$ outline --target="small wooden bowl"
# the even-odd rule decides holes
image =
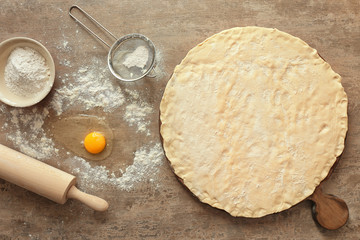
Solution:
[[[5,103],[12,106],[17,107],[26,107],[31,106],[39,102],[47,96],[51,89],[53,85],[55,77],[55,65],[52,57],[48,50],[40,43],[37,41],[29,38],[23,37],[16,37],[3,41],[0,45],[0,100]],[[35,50],[41,54],[45,59],[46,63],[50,69],[50,75],[43,89],[38,93],[30,97],[25,97],[19,96],[10,91],[6,86],[4,77],[5,67],[7,63],[7,60],[11,52],[18,47],[29,47]]]

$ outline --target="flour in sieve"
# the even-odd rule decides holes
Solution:
[[[4,74],[5,84],[8,89],[14,94],[23,97],[28,97],[40,92],[44,89],[48,80],[50,75],[50,71],[49,67],[46,63],[45,59],[42,55],[32,48],[28,47],[17,47],[10,54],[6,64]]]
[[[143,68],[145,67],[147,62],[149,58],[149,50],[144,46],[138,46],[135,50],[134,52],[128,54],[125,59],[123,63],[123,65],[127,67],[128,68],[134,67]]]

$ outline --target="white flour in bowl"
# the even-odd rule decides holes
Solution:
[[[50,75],[50,68],[46,63],[45,59],[42,55],[32,48],[28,47],[16,47],[10,54],[5,67],[4,78],[6,87],[14,94],[23,97],[28,97],[40,92],[43,90]]]

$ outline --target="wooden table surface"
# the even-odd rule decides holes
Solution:
[[[68,16],[68,9],[73,4],[79,4],[118,36],[136,32],[146,35],[153,41],[159,51],[158,60],[158,76],[154,79],[149,78],[132,83],[117,82],[110,74],[109,79],[122,88],[140,93],[141,100],[153,108],[148,127],[150,135],[145,137],[123,120],[125,105],[115,111],[105,113],[101,107],[85,111],[74,108],[62,114],[73,115],[81,113],[106,116],[116,133],[123,131],[125,135],[115,134],[117,143],[111,156],[102,163],[112,172],[119,161],[129,161],[137,149],[148,141],[159,142],[158,109],[163,91],[174,68],[192,47],[215,33],[232,27],[252,25],[277,28],[300,38],[316,49],[343,78],[342,82],[349,99],[349,129],[344,152],[333,174],[323,185],[324,191],[338,196],[347,202],[350,212],[350,218],[345,226],[335,231],[324,230],[311,219],[311,202],[305,201],[286,211],[257,219],[235,218],[224,212],[201,203],[188,192],[176,179],[164,157],[157,173],[137,183],[130,192],[106,185],[97,189],[83,185],[82,190],[98,195],[108,200],[110,204],[109,210],[103,213],[95,212],[78,202],[69,200],[65,205],[59,205],[0,179],[0,239],[329,239],[359,239],[360,227],[360,158],[357,154],[360,150],[359,98],[360,86],[360,4],[359,0],[281,1],[222,1],[210,0],[188,1],[131,0],[79,1],[50,1],[38,0],[22,1],[0,0],[0,42],[12,37],[25,36],[38,40],[46,46],[54,58],[56,69],[55,87],[46,99],[35,106],[24,110],[24,114],[48,107],[53,100],[55,91],[65,84],[61,79],[76,73],[94,57],[99,59],[99,71],[107,71],[106,60],[107,50]],[[14,129],[5,126],[13,108],[0,103],[0,143],[20,151],[21,143],[8,139]],[[62,163],[67,153],[59,146],[60,152],[43,161],[72,173],[74,166]],[[47,134],[48,124],[59,118],[51,108],[44,127]],[[26,140],[26,129],[21,132]],[[36,138],[31,141],[42,141]]]

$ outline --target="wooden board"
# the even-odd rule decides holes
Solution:
[[[327,237],[337,239],[355,239],[360,231],[360,162],[357,155],[360,144],[360,133],[358,100],[360,67],[360,7],[358,1],[216,1],[212,0],[192,1],[120,1],[104,1],[80,1],[76,2],[115,34],[119,36],[134,32],[140,33],[149,37],[161,53],[163,75],[156,79],[129,84],[120,82],[118,86],[139,92],[143,100],[154,108],[149,127],[151,134],[148,138],[134,134],[135,128],[122,123],[124,107],[112,113],[105,113],[100,109],[91,109],[87,114],[106,116],[118,137],[118,143],[106,165],[110,170],[119,166],[119,157],[124,162],[124,166],[131,164],[134,151],[146,141],[159,141],[158,108],[165,86],[174,68],[192,47],[206,38],[222,30],[237,26],[253,25],[276,28],[301,38],[318,51],[342,77],[344,86],[349,98],[349,129],[345,150],[339,163],[332,175],[322,186],[324,192],[340,196],[348,204],[350,215],[346,226],[335,231],[327,231],[317,226],[311,218],[310,201],[305,201],[284,212],[257,219],[233,218],[228,214],[201,203],[179,184],[165,160],[155,178],[156,184],[146,181],[139,184],[130,192],[122,191],[112,187],[107,187],[90,192],[107,199],[111,205],[107,213],[96,213],[74,200],[61,206],[0,179],[0,239],[97,239],[101,238],[116,239],[301,239],[319,239]],[[106,62],[107,49],[76,24],[66,13],[73,1],[12,1],[6,0],[1,2],[0,15],[0,41],[17,36],[26,36],[38,40],[47,47],[53,56],[56,67],[55,89],[62,86],[61,77],[75,73],[94,56],[105,59],[99,66],[99,70],[107,69]],[[6,121],[5,115],[0,112],[0,143],[10,147],[17,147],[7,137],[10,129],[1,128]],[[66,151],[45,161],[55,166],[66,156]],[[36,107],[40,108],[50,103],[54,95],[53,91],[47,98]],[[56,117],[51,113],[47,125]],[[4,110],[8,112],[14,109],[5,106]],[[61,170],[71,171],[71,165]],[[80,111],[73,109],[69,115]],[[68,67],[65,60],[72,63]]]

